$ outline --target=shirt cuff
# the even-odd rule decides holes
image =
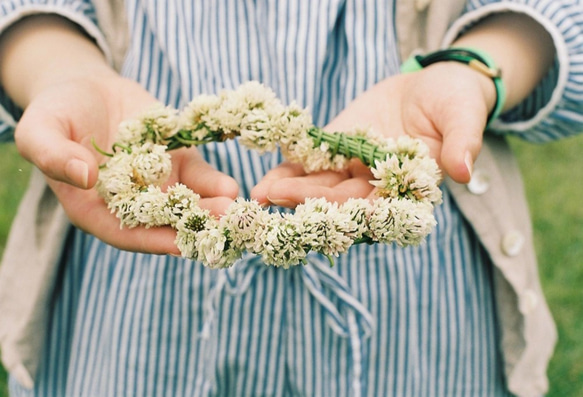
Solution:
[[[443,40],[442,47],[448,47],[465,30],[480,20],[492,14],[507,12],[512,12],[524,14],[536,21],[548,32],[553,41],[556,51],[555,63],[547,75],[529,97],[516,107],[507,112],[489,126],[492,130],[513,132],[531,141],[546,141],[561,136],[570,135],[581,129],[581,122],[580,117],[575,114],[581,111],[580,100],[575,101],[569,100],[567,93],[570,84],[578,85],[580,90],[580,84],[570,74],[574,64],[583,62],[583,55],[581,51],[581,27],[570,21],[569,9],[560,2],[551,0],[535,6],[508,2],[499,2],[486,5],[465,14],[450,27]],[[571,113],[572,117],[565,118],[565,113]],[[574,33],[574,29],[579,33],[578,38]],[[561,124],[561,120],[566,121],[566,126]]]

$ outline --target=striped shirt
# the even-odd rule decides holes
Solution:
[[[246,257],[231,269],[216,271],[187,260],[119,251],[77,230],[71,230],[62,264],[62,277],[55,298],[47,346],[34,390],[28,391],[11,378],[11,391],[14,396],[252,396],[256,395],[357,396],[500,396],[507,395],[493,293],[492,264],[445,188],[444,203],[436,208],[437,228],[422,246],[405,248],[383,245],[353,247],[330,268],[321,257],[311,256],[308,265],[287,270],[265,267],[256,257]],[[395,33],[395,0],[330,0],[182,1],[128,0],[126,5],[131,41],[122,74],[141,83],[162,102],[180,109],[196,95],[231,89],[248,80],[258,80],[271,87],[284,102],[296,101],[311,110],[316,124],[325,125],[356,96],[380,80],[399,72],[400,60]],[[518,11],[528,13],[550,30],[559,50],[555,67],[523,104],[507,114],[498,126],[539,142],[572,134],[581,129],[581,47],[577,34],[583,22],[577,1],[538,1],[506,2],[470,1],[460,23],[460,30],[479,15],[501,11],[500,4],[510,4]],[[258,155],[231,141],[200,148],[209,163],[238,180],[242,197],[282,158],[277,154]],[[96,30],[94,11],[89,0],[8,0],[0,3],[0,29],[28,12],[58,12],[82,25],[89,32]],[[9,139],[14,122],[21,113],[1,91],[3,123],[0,138]]]

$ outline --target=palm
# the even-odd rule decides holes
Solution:
[[[440,65],[414,74],[393,76],[374,86],[351,102],[325,129],[331,131],[346,131],[359,127],[370,128],[383,136],[396,137],[405,134],[421,139],[429,146],[431,155],[446,173],[458,182],[467,182],[469,178],[468,159],[472,161],[479,153],[488,107],[480,75],[468,68],[461,68],[452,74],[450,69],[445,74]],[[372,186],[368,182],[373,176],[359,161],[352,161],[348,169],[343,173],[324,172],[306,175],[300,167],[286,163],[271,171],[252,192],[253,196],[261,202],[271,202],[292,207],[308,197],[325,197],[332,201],[342,202],[351,197],[370,197],[373,193]],[[444,65],[449,68],[456,68],[461,65]]]
[[[138,228],[120,230],[119,221],[112,215],[94,189],[81,189],[71,184],[92,187],[96,182],[99,163],[103,162],[103,157],[94,150],[92,140],[103,149],[110,148],[115,139],[118,124],[122,121],[132,117],[154,103],[155,99],[136,83],[115,76],[98,81],[75,81],[48,88],[29,105],[18,126],[15,136],[18,148],[24,156],[35,163],[46,174],[48,183],[63,206],[72,223],[108,243],[123,249],[154,253],[179,253],[174,244],[174,232],[169,228],[144,229]],[[204,197],[201,204],[216,213],[221,212],[237,194],[237,186],[232,179],[214,170],[203,161],[197,150],[193,148],[176,151],[173,156],[173,170],[169,183],[183,182]],[[88,165],[88,175],[85,183],[74,179],[70,161],[71,157],[80,160]]]

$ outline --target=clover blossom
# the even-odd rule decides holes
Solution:
[[[125,146],[136,145],[140,145],[146,142],[151,142],[157,144],[166,145],[174,134],[177,132],[178,126],[177,110],[165,106],[160,103],[157,103],[134,119],[125,121],[121,123],[118,129],[118,143]]]
[[[184,216],[195,211],[198,207],[200,196],[192,191],[186,186],[177,182],[176,184],[167,188],[166,200],[161,210],[161,217],[165,220],[166,224],[175,227],[182,218]]]
[[[338,204],[329,202],[322,198],[317,199],[306,199],[305,203],[297,206],[294,216],[297,218],[297,222],[301,225],[301,237],[302,245],[313,251],[321,253],[327,256],[337,256],[341,253],[345,253],[353,243],[353,239],[350,234],[357,229],[357,223],[352,219],[351,214],[340,211]]]
[[[256,237],[252,252],[259,254],[264,262],[271,265],[286,268],[303,263],[308,252],[303,245],[303,239],[301,233],[301,226],[291,214],[284,214],[276,213],[271,216],[265,226]]]
[[[396,156],[390,156],[384,161],[375,161],[375,167],[370,169],[376,179],[369,182],[373,185],[376,186],[380,197],[394,198],[404,197],[415,200],[436,203],[440,202],[441,198],[441,193],[435,181],[439,179],[439,170],[435,162],[428,157],[415,157],[411,158],[407,157],[400,159]]]
[[[368,229],[367,225],[368,219],[372,210],[372,206],[369,200],[361,198],[350,198],[340,206],[340,211],[349,217],[352,222],[350,225],[355,227],[345,233],[355,241],[361,240]]]
[[[422,242],[425,237],[433,228],[437,224],[432,213],[433,208],[429,203],[419,202],[403,199],[381,199],[374,200],[368,220],[368,232],[366,233],[374,242],[387,243],[396,243],[400,246],[417,245]]]
[[[262,208],[256,200],[245,200],[241,198],[237,198],[228,208],[220,220],[220,226],[229,231],[229,236],[231,237],[233,245],[247,251],[253,251],[258,236],[270,221],[271,215]]]

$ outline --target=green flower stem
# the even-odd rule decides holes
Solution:
[[[364,236],[358,239],[355,239],[353,245],[360,244],[366,244],[371,245],[375,243],[375,241],[371,238],[368,236]]]
[[[169,143],[167,145],[167,150],[171,150],[178,149],[183,147],[198,146],[213,142],[220,142],[224,141],[230,137],[234,137],[237,135],[231,134],[228,136],[221,131],[209,131],[209,133],[201,139],[192,139],[192,132],[188,130],[180,130],[173,136],[169,139]]]
[[[114,154],[106,152],[98,146],[96,142],[94,137],[91,138],[91,143],[95,150],[99,153],[110,158],[114,156],[112,155]]]
[[[317,147],[326,142],[329,146],[329,150],[332,155],[342,155],[348,158],[358,158],[369,167],[375,167],[375,161],[384,161],[391,153],[370,142],[364,136],[349,135],[345,133],[331,133],[323,131],[321,128],[314,127],[306,132],[314,140],[314,147]],[[170,138],[167,145],[168,150],[172,150],[186,147],[203,145],[212,142],[221,142],[235,137],[239,135],[235,133],[226,134],[221,131],[209,131],[208,134],[201,139],[193,139],[191,130],[181,130]]]
[[[308,134],[314,141],[315,148],[325,142],[329,145],[331,154],[334,155],[340,154],[348,158],[359,158],[363,163],[369,167],[375,167],[375,161],[384,161],[391,153],[368,141],[365,137],[345,134],[347,133],[332,133],[326,132],[319,128],[315,127],[308,131]]]

